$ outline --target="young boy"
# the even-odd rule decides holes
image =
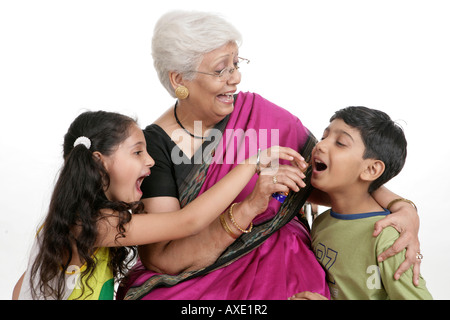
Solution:
[[[327,193],[331,200],[331,209],[321,215],[314,221],[312,229],[312,246],[317,258],[327,273],[327,278],[332,299],[432,299],[421,277],[419,287],[413,285],[411,268],[398,280],[394,280],[393,274],[404,259],[405,251],[382,262],[377,262],[377,256],[391,245],[400,236],[393,227],[386,228],[376,239],[372,235],[374,222],[391,213],[382,207],[372,198],[371,193],[399,173],[405,164],[407,143],[403,131],[383,112],[363,107],[348,107],[337,112],[330,120],[330,125],[325,129],[323,137],[312,152],[312,162],[313,170],[311,182],[314,187]],[[318,298],[317,294],[307,293],[300,293],[291,298]]]

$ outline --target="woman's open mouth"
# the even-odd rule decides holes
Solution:
[[[225,103],[229,104],[234,102],[234,93],[232,92],[227,93],[221,94],[217,96],[217,99],[222,102]]]

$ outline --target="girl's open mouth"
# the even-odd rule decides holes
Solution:
[[[144,179],[150,175],[150,173],[149,173],[145,175],[144,175],[139,178],[138,179],[136,182],[136,188],[141,195],[143,193],[141,189],[141,185],[142,185]]]

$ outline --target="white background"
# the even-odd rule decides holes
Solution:
[[[401,174],[387,185],[390,189],[414,201],[420,209],[421,224],[420,237],[423,254],[422,273],[435,299],[448,299],[450,260],[448,253],[448,227],[450,220],[447,208],[450,188],[448,128],[447,111],[450,105],[450,49],[449,45],[450,11],[446,1],[427,0],[329,1],[258,0],[198,1],[16,1],[0,1],[0,263],[0,299],[10,299],[13,286],[25,269],[28,253],[36,227],[43,219],[55,179],[61,165],[63,136],[73,119],[82,111],[104,109],[138,117],[141,127],[151,124],[174,101],[159,83],[152,64],[151,39],[155,23],[162,14],[172,9],[202,10],[220,12],[241,31],[245,41],[240,50],[240,56],[251,59],[251,64],[245,67],[240,90],[258,93],[295,114],[319,139],[333,111],[349,105],[362,105],[386,111],[403,125],[409,143],[407,164]]]

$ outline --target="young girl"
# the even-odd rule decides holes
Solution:
[[[145,214],[140,199],[142,195],[140,186],[145,177],[149,175],[154,162],[146,150],[146,142],[142,131],[133,119],[117,113],[99,111],[84,113],[77,117],[65,135],[63,148],[64,163],[51,198],[48,214],[43,225],[39,230],[32,250],[28,268],[15,287],[13,299],[112,299],[114,295],[114,278],[118,279],[125,274],[136,253],[134,246],[180,238],[195,234],[215,220],[228,206],[244,187],[255,173],[255,166],[265,166],[276,158],[289,160],[298,165],[303,162],[303,158],[291,148],[274,147],[258,154],[258,160],[253,157],[238,166],[213,187],[184,208],[175,212],[152,214]],[[289,188],[298,191],[296,184],[302,186],[304,176],[298,168],[288,166],[292,173],[290,183],[269,185],[268,195],[274,192],[286,192]]]

